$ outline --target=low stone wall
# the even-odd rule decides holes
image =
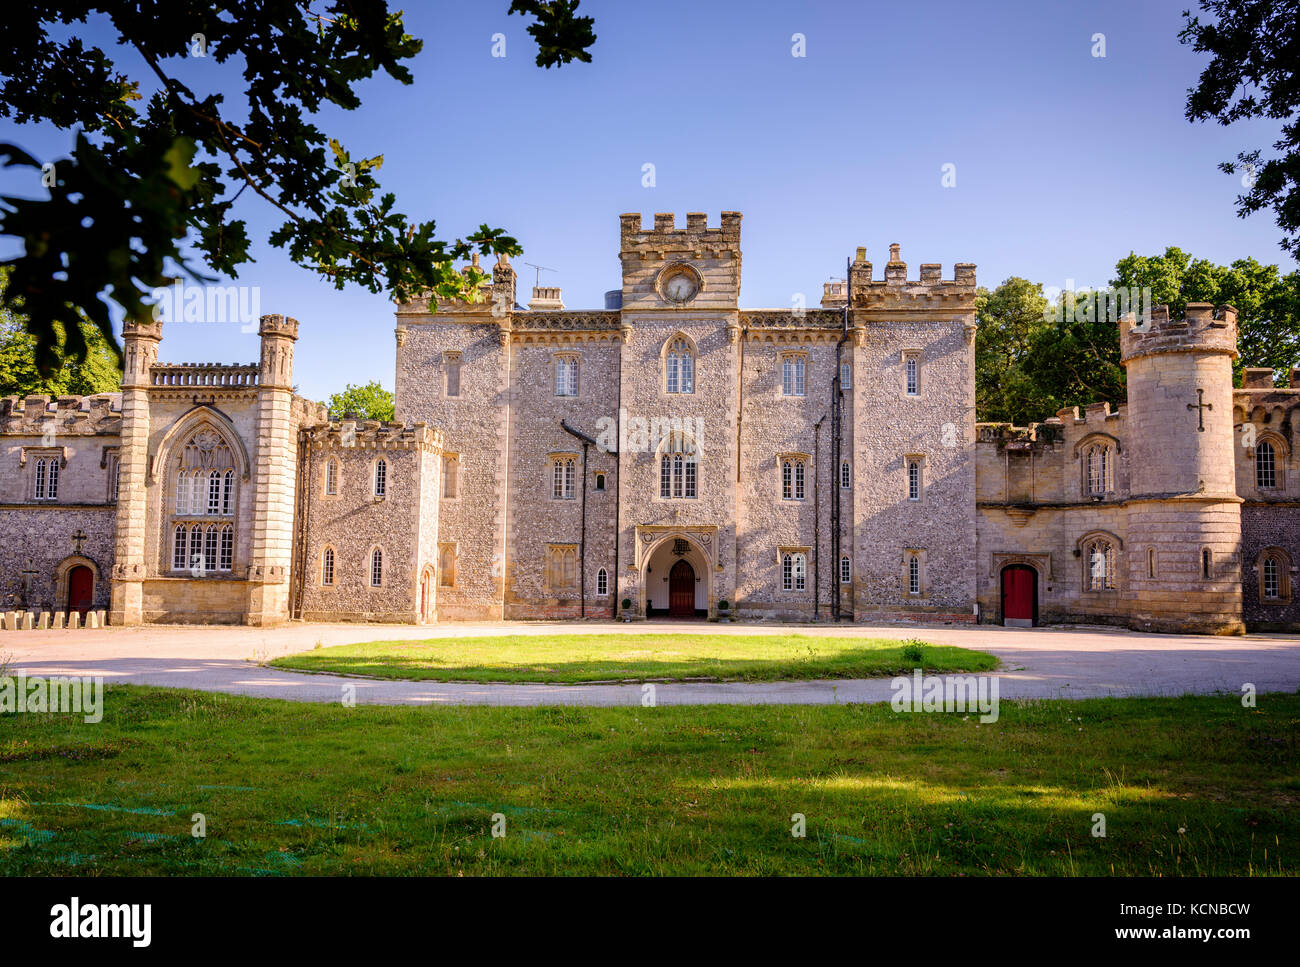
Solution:
[[[21,630],[72,629],[87,628],[94,629],[108,626],[106,609],[86,611],[84,621],[80,612],[18,611],[0,612],[0,629],[8,631]]]

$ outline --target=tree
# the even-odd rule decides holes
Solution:
[[[96,328],[84,319],[80,327],[86,346],[85,356],[80,359],[67,355],[63,323],[56,324],[56,363],[47,374],[39,373],[35,363],[35,340],[26,330],[26,320],[0,298],[0,396],[42,394],[51,396],[84,395],[117,391],[120,387],[121,372],[114,352]],[[0,293],[6,287],[8,271],[0,268]]]
[[[1280,138],[1272,146],[1281,155],[1263,161],[1261,148],[1239,152],[1235,162],[1221,162],[1220,169],[1231,174],[1243,168],[1242,185],[1248,190],[1236,199],[1240,217],[1271,207],[1284,234],[1281,247],[1300,258],[1300,83],[1295,72],[1300,62],[1300,0],[1200,0],[1199,8],[1217,19],[1206,23],[1184,10],[1185,25],[1179,36],[1181,42],[1213,57],[1200,75],[1198,86],[1189,89],[1185,114],[1190,122],[1214,118],[1223,126],[1250,117],[1283,120]]]
[[[1238,310],[1239,354],[1235,367],[1238,378],[1243,367],[1264,366],[1275,369],[1282,379],[1293,366],[1300,365],[1300,271],[1283,277],[1277,265],[1262,265],[1253,258],[1236,259],[1229,265],[1218,265],[1204,259],[1197,259],[1175,247],[1168,247],[1162,255],[1140,256],[1133,253],[1117,262],[1115,286],[1150,287],[1153,304],[1167,303],[1175,316],[1181,314],[1189,301],[1232,305]]]
[[[1044,314],[1049,302],[1042,292],[1042,286],[1019,277],[1010,277],[991,292],[981,287],[977,294],[976,305],[978,326],[975,347],[977,420],[1022,424],[1042,417],[1043,401],[1036,399],[1037,392],[1024,369],[1025,356],[1029,353],[1033,334],[1047,325]]]
[[[401,300],[426,291],[448,298],[475,299],[484,273],[453,268],[473,252],[519,254],[522,248],[504,230],[486,226],[451,242],[436,239],[434,221],[411,223],[375,179],[384,157],[356,157],[308,120],[320,108],[359,108],[355,85],[381,71],[405,85],[413,79],[404,63],[423,47],[383,1],[329,0],[316,12],[303,0],[266,0],[252,5],[235,0],[66,0],[24,3],[8,11],[0,42],[0,116],[76,130],[73,154],[43,165],[15,144],[0,144],[0,161],[29,168],[49,196],[0,198],[0,234],[20,240],[24,253],[1,263],[13,268],[3,306],[22,304],[42,373],[56,367],[59,324],[67,354],[80,358],[88,351],[80,323],[83,310],[116,352],[108,302],[116,303],[130,320],[150,319],[149,292],[171,283],[175,271],[206,282],[202,268],[233,277],[250,256],[245,222],[231,216],[236,202],[247,190],[285,216],[269,240],[339,289],[351,283]],[[590,58],[592,19],[575,15],[579,0],[515,0],[508,10],[535,21],[527,30],[540,44],[536,60],[542,68]],[[205,57],[223,68],[223,90],[240,90],[246,103],[227,106],[224,92],[197,92],[180,79],[187,57]],[[108,21],[128,54],[50,35],[93,16]],[[143,78],[128,75],[137,58],[144,66]]]
[[[394,394],[384,389],[377,381],[372,381],[362,386],[347,384],[345,390],[330,397],[327,404],[331,419],[338,420],[349,414],[358,419],[367,419],[390,421],[394,419],[395,407]]]

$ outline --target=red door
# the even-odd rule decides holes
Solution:
[[[68,612],[77,611],[84,617],[92,605],[94,585],[93,573],[90,568],[82,565],[77,565],[70,570],[68,577]]]
[[[1011,565],[1002,570],[1002,610],[1005,626],[1033,627],[1036,616],[1036,588],[1037,574],[1034,568],[1024,565]]]
[[[669,578],[669,616],[695,616],[695,579],[692,566],[686,560],[679,560],[672,567]]]

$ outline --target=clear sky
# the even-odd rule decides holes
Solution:
[[[1106,284],[1118,259],[1132,251],[1151,255],[1172,244],[1220,263],[1247,256],[1293,269],[1269,212],[1239,220],[1233,204],[1241,183],[1215,167],[1243,147],[1269,147],[1277,129],[1258,121],[1224,128],[1184,120],[1185,94],[1208,59],[1177,43],[1185,0],[960,2],[747,0],[738,2],[584,0],[581,10],[596,19],[593,63],[541,70],[523,18],[506,16],[510,0],[436,3],[410,1],[407,30],[425,41],[409,87],[381,78],[362,85],[363,109],[326,114],[321,125],[359,157],[384,155],[380,181],[414,220],[434,217],[442,238],[464,235],[484,221],[520,239],[520,302],[526,302],[535,274],[523,262],[544,264],[543,284],[560,285],[568,308],[601,308],[605,290],[619,287],[618,213],[707,211],[712,226],[723,209],[743,212],[743,306],[790,306],[796,292],[816,305],[823,281],[842,275],[845,257],[864,244],[879,276],[890,242],[899,242],[913,278],[921,262],[976,263],[983,286],[1017,274],[1050,286]],[[261,311],[291,314],[302,322],[294,375],[304,394],[321,400],[350,381],[393,383],[394,319],[387,299],[357,290],[339,292],[264,243],[278,219],[248,193],[240,204],[257,244],[239,282],[261,287]],[[167,361],[250,361],[257,357],[256,337],[230,325],[173,323],[165,329],[161,357]],[[46,161],[70,150],[70,133],[0,123],[0,134]],[[239,66],[195,63],[195,79],[239,97]],[[34,194],[26,174],[0,176],[5,193]],[[81,34],[111,45],[106,29],[93,25]],[[506,57],[491,56],[496,32],[506,35]],[[805,36],[806,57],[791,56],[796,32]],[[646,163],[655,165],[656,186],[641,186]],[[1105,58],[1092,56],[1096,33],[1105,34]],[[946,164],[955,165],[956,187],[941,185]]]

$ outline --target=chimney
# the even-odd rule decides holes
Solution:
[[[528,305],[529,311],[557,311],[565,308],[561,299],[561,287],[548,287],[534,286],[532,290],[532,297]]]

